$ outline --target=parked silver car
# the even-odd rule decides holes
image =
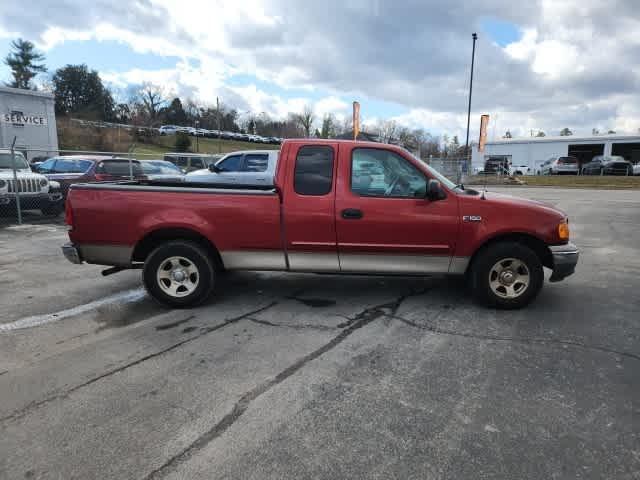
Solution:
[[[279,150],[249,150],[229,153],[207,169],[198,170],[188,173],[185,178],[185,182],[202,182],[220,184],[255,185],[261,185],[270,186],[274,185],[274,178],[279,154]]]
[[[147,180],[164,181],[183,181],[185,177],[185,172],[171,162],[163,160],[155,160],[141,160],[140,163],[144,176]]]
[[[543,163],[540,168],[540,174],[545,175],[573,174],[576,175],[579,173],[578,158],[571,156],[553,156]]]

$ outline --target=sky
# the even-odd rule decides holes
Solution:
[[[20,37],[32,41],[44,53],[49,72],[67,64],[85,63],[98,71],[105,82],[123,99],[131,89],[147,81],[161,86],[167,96],[175,95],[213,105],[218,96],[223,103],[244,112],[266,113],[278,119],[311,105],[319,119],[328,112],[343,118],[350,115],[351,101],[360,101],[364,125],[371,125],[380,119],[394,119],[399,125],[424,129],[435,135],[457,135],[463,140],[465,135],[473,31],[478,33],[472,100],[471,139],[477,138],[480,114],[490,114],[489,139],[501,137],[507,129],[515,136],[526,136],[541,130],[553,136],[566,126],[576,134],[590,135],[593,129],[638,134],[640,130],[640,14],[636,0],[532,0],[527,2],[450,0],[442,1],[325,0],[319,3],[288,0],[129,0],[125,2],[113,0],[31,0],[28,8],[16,0],[4,0],[0,9],[0,57],[8,54],[11,40]],[[0,81],[8,81],[11,73],[5,65],[0,66]]]

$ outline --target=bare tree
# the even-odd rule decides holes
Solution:
[[[314,113],[311,107],[307,105],[304,108],[302,113],[296,116],[297,122],[304,131],[306,138],[309,138],[315,117]]]
[[[379,137],[380,142],[385,143],[389,143],[395,138],[396,132],[398,128],[396,122],[393,120],[379,120],[376,125],[375,129]]]
[[[142,109],[146,117],[147,122],[149,126],[152,126],[158,122],[160,109],[165,105],[167,101],[164,97],[164,93],[161,87],[148,83],[144,83],[138,91],[137,98],[142,107]]]

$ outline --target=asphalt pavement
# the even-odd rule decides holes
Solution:
[[[58,251],[67,234],[60,223],[0,228],[0,473],[0,478],[201,479],[364,478],[433,479],[638,479],[640,470],[640,192],[489,187],[556,204],[569,214],[573,240],[583,252],[575,275],[558,284],[546,283],[537,301],[524,310],[505,312],[477,307],[457,281],[438,278],[347,277],[272,273],[232,273],[221,276],[219,292],[207,304],[192,310],[167,310],[156,305],[140,288],[139,270],[102,278],[99,266],[71,266]]]

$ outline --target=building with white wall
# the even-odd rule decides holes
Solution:
[[[581,165],[589,161],[596,155],[619,155],[634,163],[640,163],[640,135],[597,135],[586,137],[567,136],[553,137],[540,137],[505,139],[486,143],[484,152],[478,152],[477,147],[472,150],[472,164],[475,171],[484,169],[487,160],[508,161],[514,166],[528,166],[532,172],[537,172],[541,164],[552,156],[575,156]]]
[[[54,96],[49,93],[5,87],[0,87],[0,148],[10,148],[15,136],[16,139],[16,150],[22,151],[29,160],[39,156],[49,156],[56,155],[58,150],[58,143],[54,103]]]

